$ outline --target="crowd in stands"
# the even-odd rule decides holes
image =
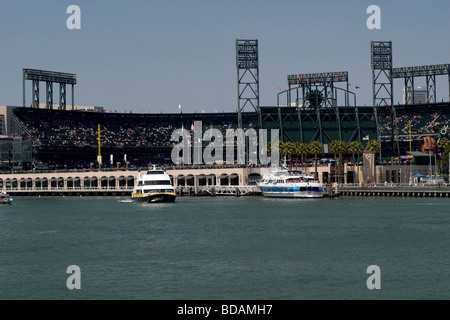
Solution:
[[[61,146],[96,147],[98,142],[98,124],[100,127],[101,143],[103,147],[171,147],[175,142],[171,141],[171,136],[174,130],[183,128],[192,134],[194,121],[191,120],[183,121],[181,117],[170,121],[161,121],[156,118],[148,117],[124,117],[116,118],[108,116],[93,119],[86,117],[73,116],[73,113],[69,113],[63,116],[59,112],[58,117],[54,116],[48,118],[49,112],[20,112],[16,113],[17,118],[32,138],[38,140],[42,145],[57,146]],[[218,120],[210,119],[202,120],[203,131],[213,127],[220,130],[225,134],[226,129],[237,127],[237,123],[230,123],[228,119]],[[252,126],[246,125],[246,129]]]
[[[442,112],[436,112],[432,113],[406,114],[397,115],[395,121],[399,135],[409,135],[409,126],[411,122],[411,131],[412,135],[431,134],[439,134],[442,129],[446,129],[450,127],[450,117]],[[378,118],[379,120],[379,128],[382,135],[390,135],[392,128],[392,120],[391,116],[380,115]]]

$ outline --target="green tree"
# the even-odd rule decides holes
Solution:
[[[444,173],[447,172],[447,177],[448,181],[450,178],[449,161],[450,147],[450,143],[444,143],[443,142],[442,147],[440,143],[439,146],[444,149],[442,153],[441,164],[441,168]],[[440,140],[447,139],[445,138],[444,138]]]
[[[360,154],[364,151],[364,147],[362,143],[358,141],[353,141],[348,144],[348,152],[352,153],[352,160],[354,163],[353,159],[355,154],[357,154],[357,159],[356,161],[358,170],[357,177],[358,183],[359,181],[359,173],[360,175],[359,166],[359,161],[358,161]]]
[[[438,145],[441,149],[445,150],[450,144],[450,140],[448,138],[444,137],[439,140]]]
[[[268,154],[266,155],[270,157],[271,155],[271,142],[267,142],[266,147],[266,149],[264,151]]]
[[[343,141],[338,141],[336,140],[331,142],[329,146],[329,150],[335,155],[335,160],[337,160],[336,154],[337,155],[339,156],[336,166],[337,177],[336,182],[341,183],[342,183],[341,179],[342,165],[342,155],[346,153],[347,151],[347,143]]]
[[[308,149],[308,145],[303,143],[298,142],[294,144],[294,148],[295,152],[296,155],[301,157],[302,166],[304,169],[305,171],[305,157],[309,154]]]
[[[291,142],[286,142],[280,141],[279,144],[279,150],[280,154],[284,157],[286,157],[287,161],[290,162],[291,161],[291,157],[294,152],[294,144]]]
[[[315,178],[318,179],[317,164],[317,155],[320,153],[322,153],[322,144],[318,141],[314,141],[310,143],[308,147],[308,150],[310,154],[314,154],[315,164]]]
[[[379,153],[380,151],[380,146],[378,141],[376,140],[370,140],[367,144],[365,150],[370,153]]]

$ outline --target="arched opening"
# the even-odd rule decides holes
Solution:
[[[135,183],[135,178],[132,176],[128,176],[127,179],[127,187],[129,188],[133,188]]]
[[[74,180],[74,188],[79,189],[81,188],[81,181],[80,177],[75,177]]]
[[[40,178],[36,178],[35,181],[35,188],[37,189],[41,189],[42,187],[42,180]]]
[[[89,177],[84,177],[83,182],[84,189],[85,188],[90,188],[91,184],[91,181]]]
[[[228,174],[224,174],[226,173],[219,175],[220,185],[223,186],[228,186],[229,184],[229,178]]]
[[[102,189],[105,188],[107,188],[108,184],[108,180],[106,176],[102,176],[104,177],[101,177],[100,181],[100,185]]]
[[[90,187],[93,188],[98,188],[98,181],[97,177],[93,176],[95,177],[91,177],[90,180],[90,185],[91,183]]]
[[[217,181],[216,183],[216,175],[214,174],[209,174],[207,177],[207,184],[212,186],[216,185]]]
[[[114,176],[110,176],[108,179],[108,187],[111,188],[115,188],[115,186],[116,180]]]
[[[73,182],[73,178],[71,177],[69,177],[66,179],[67,189],[73,189],[74,185]]]
[[[194,186],[195,182],[194,181],[194,175],[190,174],[191,175],[186,176],[186,182],[187,186]]]
[[[206,186],[207,182],[206,175],[202,174],[201,174],[197,176],[197,182],[198,186]]]
[[[179,186],[184,187],[186,184],[186,179],[184,175],[178,175],[176,179],[177,179],[177,186]]]
[[[42,181],[42,189],[48,189],[49,185],[48,180],[47,178],[43,178]]]
[[[239,184],[239,175],[235,173],[234,173],[230,175],[230,185],[234,186],[238,186]]]
[[[248,185],[257,185],[257,183],[261,180],[262,176],[258,173],[251,173],[253,174],[249,174],[248,179]]]
[[[119,188],[124,189],[122,188],[126,188],[127,182],[126,177],[124,176],[120,176],[118,179]]]
[[[64,188],[64,179],[61,177],[59,177],[57,181],[57,187],[60,188]]]
[[[19,181],[20,190],[21,189],[26,189],[26,180],[25,178],[21,178]]]

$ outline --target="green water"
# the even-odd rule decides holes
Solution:
[[[143,204],[130,202],[125,198],[94,199],[90,198],[23,198],[15,198],[14,205],[0,207],[0,299],[276,299],[286,300],[301,299],[450,299],[450,200],[429,198],[353,198],[302,200],[253,197],[178,198],[175,204]],[[366,283],[369,276],[366,272],[369,265],[380,266],[381,290],[368,290]],[[69,275],[65,272],[70,265],[79,265],[81,289],[68,290],[66,283]]]

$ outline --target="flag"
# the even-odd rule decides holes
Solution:
[[[191,125],[191,130],[194,131],[195,129],[194,124]]]
[[[357,89],[360,89],[360,87],[358,86],[354,87]]]
[[[371,138],[369,136],[365,136],[363,139],[365,141],[367,141]]]
[[[281,88],[282,87],[278,86],[278,90],[281,90]]]

